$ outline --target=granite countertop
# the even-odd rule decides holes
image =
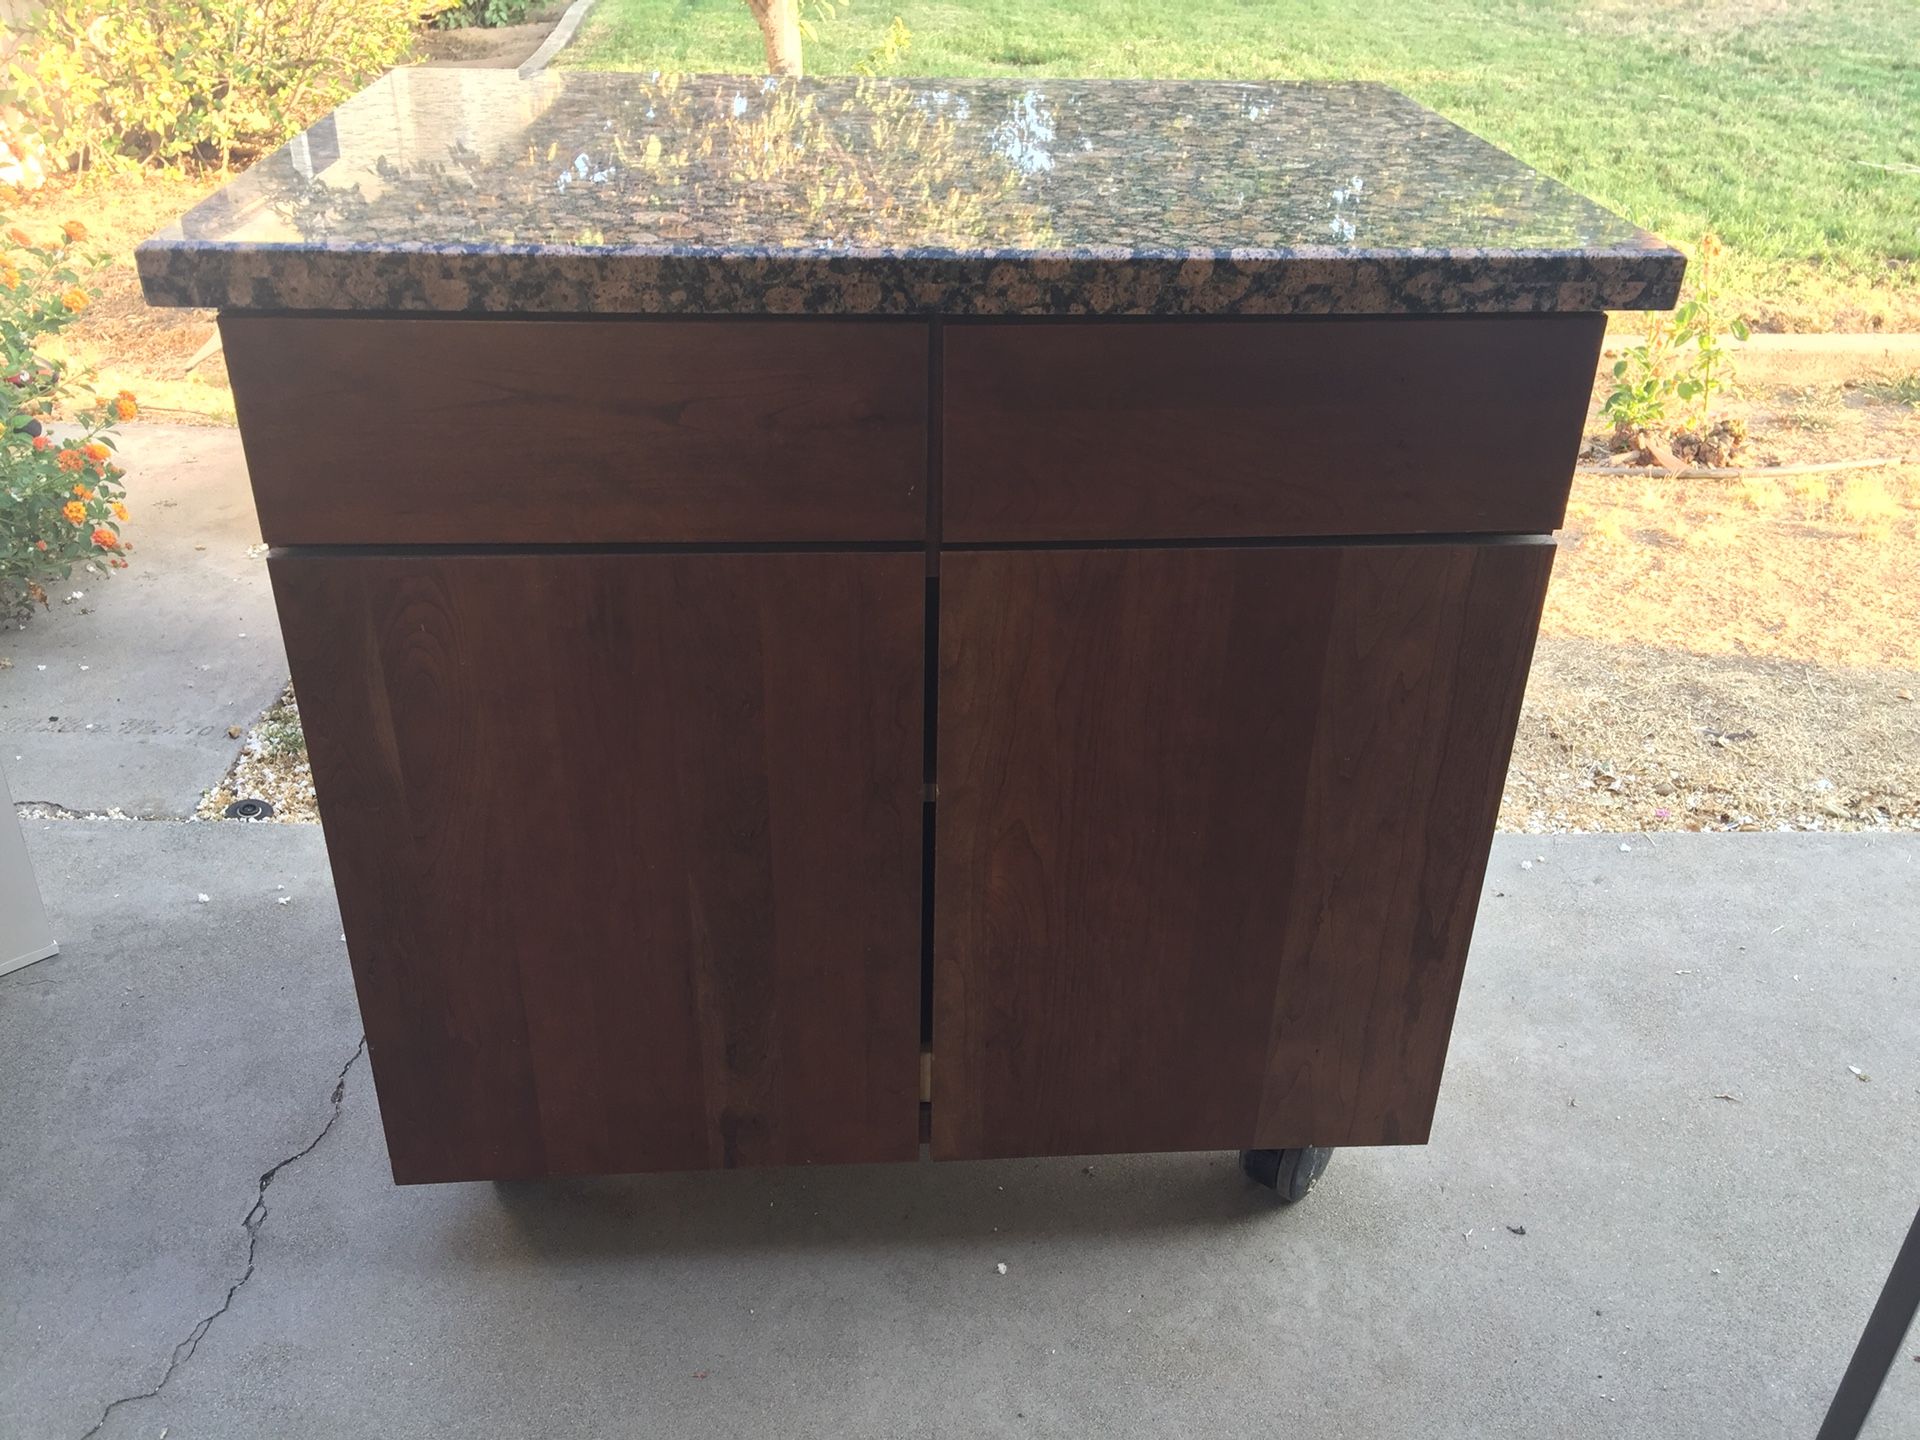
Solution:
[[[260,310],[530,313],[1117,315],[1472,313],[1666,308],[1674,302],[1685,262],[1674,249],[1395,92],[1377,85],[1025,79],[777,81],[765,78],[548,71],[524,81],[505,71],[403,69],[391,73],[138,248],[138,267],[150,303]]]

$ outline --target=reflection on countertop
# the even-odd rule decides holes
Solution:
[[[782,81],[765,78],[550,71],[524,81],[509,72],[401,69],[388,75],[140,247],[139,268],[151,303],[257,309],[627,313],[1118,314],[1481,312],[1665,307],[1674,301],[1684,261],[1665,244],[1395,92],[1377,85],[1027,79]]]

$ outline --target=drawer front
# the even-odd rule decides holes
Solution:
[[[1562,519],[1605,325],[1601,314],[1200,323],[948,325],[943,338],[943,538],[957,542],[1546,532]]]
[[[910,541],[925,535],[926,328],[916,323],[433,320],[227,316],[222,333],[264,538],[272,544],[384,544]]]

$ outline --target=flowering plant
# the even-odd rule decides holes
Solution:
[[[138,414],[130,392],[104,398],[91,393],[87,374],[77,374],[42,353],[41,342],[67,327],[93,299],[82,274],[92,264],[75,251],[87,234],[81,222],[69,221],[58,238],[38,239],[16,226],[6,226],[0,240],[0,614],[23,614],[36,601],[47,606],[46,583],[64,579],[80,566],[102,573],[126,566],[129,547],[119,529],[126,518],[122,467],[114,462],[113,426]],[[57,411],[63,422],[57,438],[51,427]]]

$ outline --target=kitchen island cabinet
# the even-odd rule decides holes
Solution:
[[[140,248],[150,301],[216,307],[317,785],[395,1178],[410,1182],[823,1162],[934,1159],[1236,1148],[1283,1193],[1333,1145],[1420,1143],[1429,1132],[1509,750],[1608,310],[1671,306],[1683,271],[1679,254],[1390,91],[1371,86],[1072,81],[833,81],[396,71]]]

